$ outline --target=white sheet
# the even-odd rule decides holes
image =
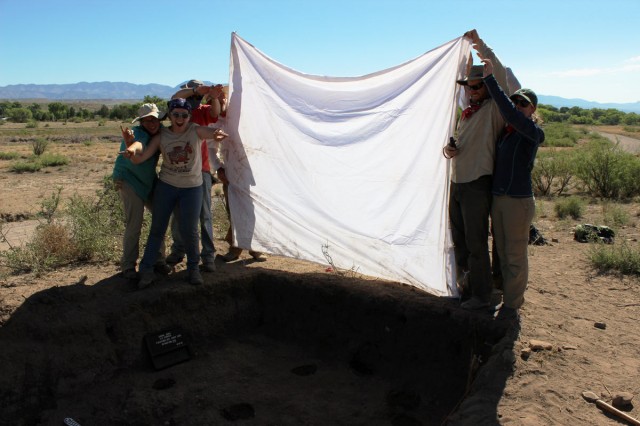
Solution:
[[[228,116],[230,139],[223,144],[227,175],[230,181],[229,199],[236,242],[239,247],[327,264],[326,252],[338,268],[410,284],[433,294],[444,296],[457,294],[453,277],[453,254],[448,231],[447,199],[448,193],[448,165],[441,151],[453,132],[457,92],[456,82],[464,73],[471,45],[463,37],[455,39],[399,66],[364,76],[344,78],[307,75],[278,64],[234,33],[231,45],[230,100]]]

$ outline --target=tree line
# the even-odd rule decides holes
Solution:
[[[23,105],[18,101],[0,101],[0,117],[5,118],[13,122],[24,123],[35,121],[62,121],[66,120],[81,121],[89,121],[98,119],[123,121],[130,120],[136,117],[138,108],[144,103],[155,103],[161,108],[166,105],[166,100],[156,96],[145,96],[142,102],[135,103],[119,104],[109,107],[103,104],[100,108],[93,110],[81,107],[77,107],[63,102],[52,102],[46,105],[37,103],[29,105]],[[577,107],[564,107],[558,108],[553,106],[540,104],[538,112],[546,123],[560,123],[590,125],[640,125],[640,113],[627,113],[613,108],[605,109],[596,108],[588,109]]]
[[[80,107],[75,107],[71,104],[57,101],[46,104],[37,103],[33,103],[26,105],[16,101],[4,101],[0,102],[0,118],[7,119],[13,122],[22,123],[26,123],[35,121],[40,122],[67,121],[88,121],[105,119],[120,121],[130,120],[136,117],[139,107],[144,103],[154,103],[161,108],[166,105],[167,100],[161,98],[156,96],[145,96],[142,102],[118,104],[111,107],[103,104],[99,109],[91,109]]]

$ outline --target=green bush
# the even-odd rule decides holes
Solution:
[[[535,195],[560,195],[567,190],[574,174],[574,153],[569,151],[540,151],[537,156],[534,167],[532,171],[532,182]]]
[[[20,156],[18,153],[14,152],[0,152],[0,160],[14,160],[20,157]]]
[[[626,210],[617,204],[605,202],[602,207],[604,222],[607,225],[623,226],[628,224],[630,220],[629,215]]]
[[[584,148],[576,151],[576,176],[580,179],[589,195],[609,199],[628,198],[640,194],[640,160],[633,155],[624,151],[618,146],[603,138],[593,137]]]
[[[69,159],[62,155],[56,154],[47,153],[40,156],[38,160],[42,167],[55,167],[69,164]]]
[[[42,164],[38,161],[19,161],[12,164],[9,168],[10,171],[16,173],[31,173],[36,172],[42,169]]]
[[[597,244],[590,248],[588,255],[592,265],[602,272],[613,270],[617,271],[623,274],[640,275],[640,251],[636,248],[629,247],[625,241],[619,245],[608,245],[601,243]]]
[[[564,199],[559,199],[556,203],[554,207],[556,214],[559,219],[563,219],[569,216],[574,219],[578,219],[582,217],[585,207],[585,202],[580,198],[576,196],[572,196]]]
[[[46,139],[42,138],[36,138],[32,143],[33,154],[37,156],[39,156],[43,154],[48,146],[48,142]]]
[[[30,129],[35,128],[37,128],[39,124],[38,121],[34,120],[29,120],[25,127],[26,128]]]
[[[63,265],[85,261],[117,261],[121,252],[121,242],[124,229],[124,218],[121,203],[110,176],[103,179],[103,188],[99,190],[96,197],[82,197],[74,194],[68,201],[65,209],[60,211],[62,187],[58,187],[53,195],[42,202],[41,215],[45,220],[39,225],[31,239],[22,247],[11,248],[0,253],[3,264],[14,273],[28,272],[41,273]]]
[[[575,146],[579,138],[578,132],[573,128],[567,124],[561,123],[549,123],[544,125],[545,139],[544,145],[551,147],[571,147]]]

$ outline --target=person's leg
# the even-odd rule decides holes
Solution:
[[[215,250],[213,232],[213,226],[211,208],[211,197],[212,175],[206,172],[203,172],[202,197],[202,204],[200,216],[201,241],[202,249],[200,254],[205,270],[210,271],[215,270]]]
[[[172,240],[171,250],[169,256],[167,256],[167,263],[172,264],[176,264],[181,262],[185,258],[185,253],[184,242],[180,232],[180,211],[179,207],[176,207],[173,212],[170,223],[171,233],[173,242]]]
[[[454,253],[456,265],[456,277],[459,287],[466,287],[462,283],[464,276],[469,271],[468,262],[469,253],[467,248],[465,239],[464,222],[462,214],[458,191],[459,185],[455,183],[451,182],[450,187],[450,192],[448,209],[452,240],[454,247]]]
[[[226,262],[230,262],[238,259],[243,250],[233,245],[233,232],[232,228],[231,219],[230,209],[228,195],[228,184],[223,184],[223,191],[225,202],[225,206],[229,222],[229,227],[227,233],[225,237],[225,241],[229,243],[229,251],[221,258]]]
[[[533,198],[521,198],[499,197],[500,208],[503,212],[504,232],[504,257],[501,257],[504,284],[504,291],[503,298],[505,307],[513,309],[519,309],[524,302],[524,294],[527,286],[528,276],[528,250],[529,228],[535,212],[535,203]]]
[[[178,192],[178,188],[172,186],[159,180],[154,192],[154,201],[153,205],[151,226],[148,239],[143,258],[140,264],[140,271],[148,276],[152,277],[154,265],[157,259],[159,251],[165,236],[171,214],[177,201]]]
[[[158,251],[157,258],[154,268],[157,272],[166,275],[171,271],[171,267],[168,266],[166,262],[166,253],[165,238],[163,237]],[[149,211],[151,214],[153,211],[153,204],[152,200],[147,200],[144,205]]]
[[[492,290],[491,269],[488,243],[489,217],[491,206],[491,176],[483,176],[475,181],[463,184],[459,196],[464,225],[465,243],[469,252],[468,263],[470,274],[470,284],[472,297],[488,304],[490,300]]]
[[[199,220],[202,203],[202,190],[199,185],[198,187],[180,189],[179,203],[180,213],[180,230],[185,246],[185,251],[187,258],[187,271],[199,271]]]
[[[124,274],[129,274],[128,278],[135,278],[135,270],[139,254],[139,244],[144,215],[144,202],[135,192],[132,187],[123,181],[118,181],[117,184],[119,196],[122,201],[123,205],[125,220],[125,229],[123,239],[123,252],[121,260],[121,268]]]

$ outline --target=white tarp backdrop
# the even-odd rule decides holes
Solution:
[[[277,63],[234,33],[231,41],[230,101],[228,114],[229,140],[223,143],[226,172],[230,182],[229,199],[236,242],[239,247],[327,264],[327,253],[338,268],[406,283],[440,296],[457,295],[453,277],[453,254],[448,231],[447,199],[449,178],[447,161],[443,158],[442,148],[453,133],[458,92],[455,81],[464,74],[471,44],[462,36],[399,66],[360,77],[338,78],[304,74]]]

